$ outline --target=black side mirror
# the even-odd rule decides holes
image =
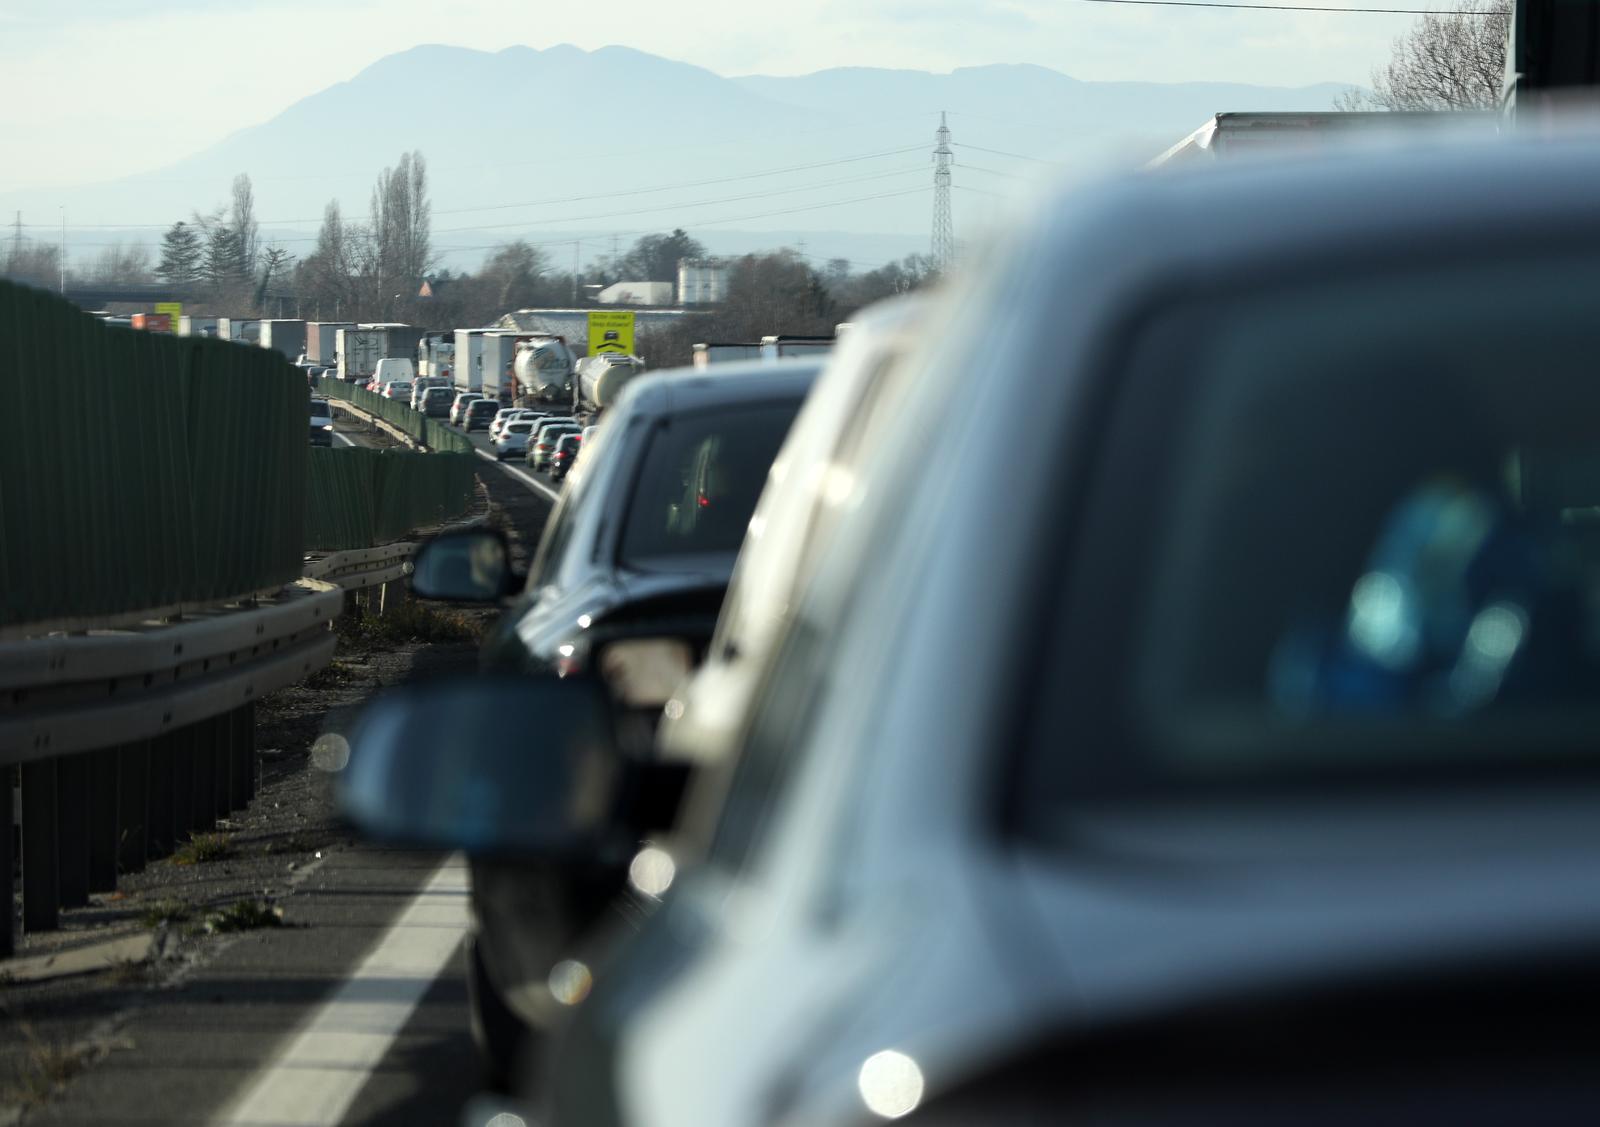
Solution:
[[[602,685],[592,679],[481,675],[407,686],[381,697],[366,709],[348,738],[348,761],[339,780],[339,798],[346,815],[369,835],[382,842],[465,851],[471,855],[517,859],[584,857],[606,851],[625,765],[615,746],[613,707]]]
[[[493,529],[470,529],[442,534],[425,543],[414,556],[411,588],[421,598],[470,603],[493,603],[515,592],[518,580],[511,563],[509,546],[503,534]]]

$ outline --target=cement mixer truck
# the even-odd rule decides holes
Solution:
[[[529,396],[542,401],[553,401],[571,394],[573,388],[574,356],[561,337],[555,336],[539,336],[517,340],[513,369],[518,397]]]

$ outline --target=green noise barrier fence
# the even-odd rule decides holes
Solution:
[[[0,627],[95,620],[144,610],[220,601],[293,581],[301,573],[307,488],[307,394],[303,375],[275,351],[214,340],[111,327],[55,295],[0,280],[0,386],[4,391],[6,434],[0,445]]]
[[[383,420],[432,450],[438,452],[471,454],[474,448],[463,435],[411,408],[409,403],[384,397],[363,387],[337,379],[324,377],[317,380],[317,394],[347,402],[359,410]]]
[[[305,537],[308,548],[329,551],[360,549],[403,539],[412,530],[440,524],[466,513],[475,498],[476,457],[467,454],[355,449],[311,448]]]

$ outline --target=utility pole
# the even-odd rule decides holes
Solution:
[[[936,135],[936,146],[933,154],[935,167],[934,181],[935,185],[931,254],[937,268],[942,272],[949,270],[954,257],[954,238],[950,191],[951,183],[950,167],[953,161],[953,153],[950,146],[951,136],[946,120],[946,113],[941,110],[941,123]]]
[[[575,240],[573,250],[572,291],[571,303],[575,309],[578,305],[579,261],[581,242]]]

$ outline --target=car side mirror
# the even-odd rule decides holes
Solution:
[[[624,763],[614,746],[613,707],[601,683],[587,678],[531,677],[506,674],[470,676],[408,686],[379,697],[362,714],[347,739],[348,751],[337,789],[344,813],[369,836],[386,843],[464,851],[472,855],[524,859],[551,859],[595,855],[608,842]]]
[[[496,530],[479,528],[445,533],[425,542],[413,556],[412,591],[421,598],[468,603],[493,603],[513,593],[518,579],[512,567],[509,546],[503,534]]]

